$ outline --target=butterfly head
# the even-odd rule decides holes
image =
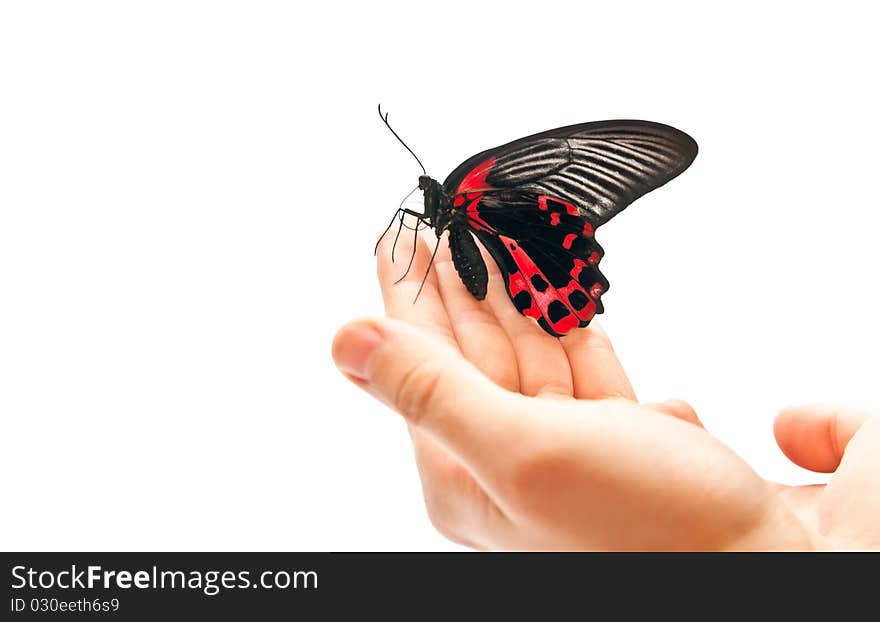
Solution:
[[[448,218],[445,217],[448,210],[443,209],[443,202],[444,194],[442,184],[427,175],[423,175],[419,177],[419,188],[424,192],[424,221],[430,226],[435,228],[438,235],[439,236],[445,228]]]

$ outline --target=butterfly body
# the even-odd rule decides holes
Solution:
[[[666,125],[645,121],[602,121],[564,127],[514,141],[473,156],[456,168],[442,184],[425,174],[419,178],[419,188],[424,192],[424,213],[408,212],[436,231],[438,239],[448,230],[451,257],[464,286],[480,301],[487,295],[488,272],[476,240],[485,248],[498,266],[509,296],[519,312],[536,320],[549,335],[562,336],[575,328],[588,325],[595,314],[604,312],[601,297],[610,286],[598,267],[604,252],[594,238],[595,230],[637,198],[666,183],[686,169],[697,155],[697,145],[687,134]]]

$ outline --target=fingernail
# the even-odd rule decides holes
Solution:
[[[383,341],[384,337],[374,325],[364,322],[347,325],[338,333],[334,342],[333,352],[334,358],[339,369],[349,375],[361,380],[368,380],[368,369],[369,363],[375,351]]]

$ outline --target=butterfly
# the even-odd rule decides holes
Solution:
[[[447,231],[452,261],[464,286],[479,301],[486,297],[489,273],[476,241],[482,245],[497,265],[512,303],[520,313],[535,320],[543,330],[557,338],[586,325],[604,309],[601,298],[610,285],[598,267],[605,252],[595,239],[595,230],[640,197],[666,183],[687,169],[697,155],[698,145],[688,134],[664,124],[638,120],[612,120],[577,124],[535,134],[474,155],[457,167],[442,184],[427,175],[423,165],[418,187],[424,194],[424,212],[399,207],[385,234],[399,217],[402,227],[405,214],[416,218],[416,232],[423,226],[433,228],[437,236],[436,254],[442,234]],[[383,122],[421,165],[421,161],[391,128],[379,107]]]

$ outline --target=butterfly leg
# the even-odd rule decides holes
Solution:
[[[393,242],[391,256],[392,263],[396,262],[395,261],[395,256],[396,246],[399,240],[400,235],[404,225],[404,215],[398,210],[399,226]]]
[[[399,236],[400,232],[404,225],[403,219],[404,215],[411,215],[416,217],[421,222],[427,223],[425,214],[408,209],[400,208],[395,212],[386,228],[380,236],[374,247],[374,257],[377,253],[379,245],[393,225],[394,221],[399,218],[400,220],[400,226],[397,234],[395,238],[394,247],[396,247],[396,243]],[[392,249],[392,262],[393,260],[394,249]]]
[[[378,247],[382,240],[388,232],[393,225],[394,221],[398,217],[400,210],[397,210],[392,217],[389,224],[383,232],[383,233],[378,239],[374,248],[374,256],[376,256],[378,249]]]
[[[414,233],[413,246],[413,250],[405,272],[395,283],[396,284],[402,281],[408,274],[413,264],[414,259],[418,246],[418,235],[420,228],[421,220],[419,220],[414,228],[412,228]],[[403,216],[401,213],[401,228],[403,225]],[[399,237],[400,228],[397,232]],[[392,251],[392,262],[393,260],[393,249]],[[396,239],[395,244],[396,246]]]
[[[400,225],[397,232],[392,250],[392,262],[394,262],[394,253],[398,239],[403,227],[406,227],[414,232],[413,249],[408,265],[404,274],[394,284],[401,282],[408,274],[413,264],[414,259],[418,243],[418,234],[421,229],[423,224],[430,227],[430,223],[426,219],[426,215],[409,209],[400,209],[398,212],[400,220]],[[404,215],[409,215],[413,216],[417,219],[415,227],[410,227],[405,224]]]

